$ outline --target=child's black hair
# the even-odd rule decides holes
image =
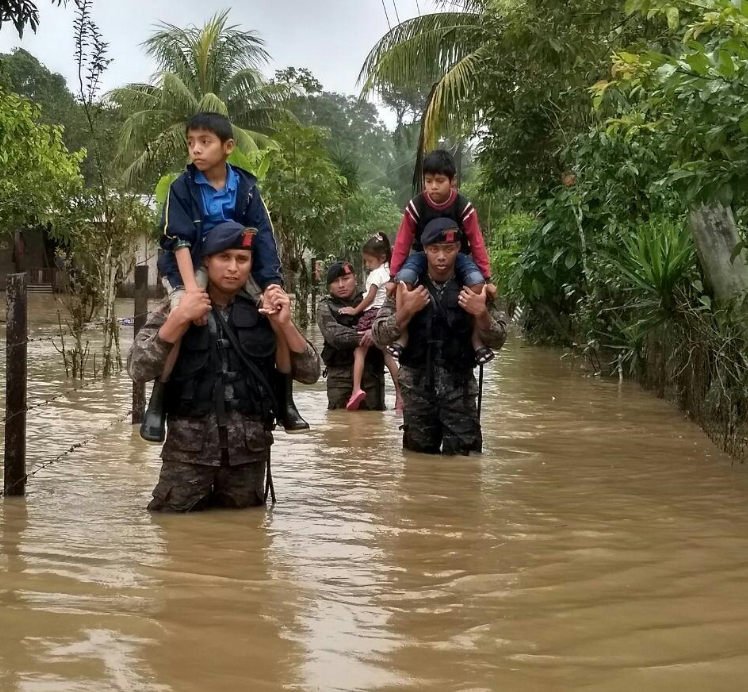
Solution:
[[[392,254],[391,245],[389,239],[385,233],[378,233],[367,240],[362,249],[362,253],[376,257],[384,256],[386,262],[390,263]]]
[[[217,112],[201,112],[192,116],[187,123],[184,134],[189,135],[189,131],[198,130],[205,130],[213,133],[224,143],[233,138],[233,129],[231,123],[227,117]]]
[[[453,156],[447,151],[440,148],[429,153],[424,157],[423,164],[423,175],[430,174],[435,175],[439,174],[447,176],[450,180],[454,178],[456,174],[456,166]]]

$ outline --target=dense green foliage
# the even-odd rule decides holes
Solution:
[[[269,168],[262,185],[269,204],[289,286],[297,293],[299,319],[303,325],[306,321],[306,303],[312,280],[309,260],[313,257],[349,257],[357,255],[363,242],[375,232],[391,230],[399,221],[400,211],[392,202],[392,192],[381,189],[376,191],[351,185],[328,154],[329,134],[325,129],[288,123],[276,132],[278,148],[269,152]]]
[[[392,138],[382,122],[377,109],[372,103],[347,95],[325,91],[309,70],[290,67],[276,72],[275,81],[288,86],[292,93],[286,106],[301,123],[323,128],[330,133],[326,149],[332,158],[348,168],[346,177],[351,181],[354,177],[357,184],[367,184],[369,180],[383,178],[392,159],[393,147]]]
[[[449,4],[448,11],[411,20],[394,28],[374,47],[362,70],[366,90],[402,89],[429,81],[436,84],[424,124],[427,144],[454,133],[472,132],[478,139],[479,178],[464,190],[478,205],[494,270],[506,297],[523,305],[525,330],[534,338],[575,345],[587,354],[597,370],[632,373],[661,393],[672,395],[732,451],[739,452],[748,402],[743,296],[737,295],[727,304],[716,305],[704,266],[716,266],[698,253],[718,252],[692,224],[700,205],[731,205],[740,224],[746,220],[746,177],[748,149],[748,4],[737,0],[544,1],[467,0]],[[487,201],[498,218],[487,220]],[[742,242],[731,253],[744,258]]]
[[[0,88],[0,168],[4,172],[0,178],[0,231],[6,233],[49,222],[68,206],[70,198],[77,192],[81,184],[79,168],[84,152],[71,154],[63,144],[61,128],[41,123],[39,108],[27,100]]]
[[[12,23],[21,38],[25,29],[28,25],[35,33],[39,23],[39,16],[37,3],[30,0],[0,0],[0,29],[4,23]],[[65,0],[52,0],[52,4],[60,5]]]
[[[51,72],[32,55],[20,47],[9,54],[0,54],[0,85],[40,106],[39,121],[45,124],[61,126],[63,140],[69,151],[85,150],[85,157],[81,164],[81,170],[86,186],[96,184],[96,172],[90,142],[89,128],[83,106],[70,91],[62,75]],[[122,118],[118,109],[105,104],[98,104],[98,128],[100,132],[100,150],[105,166],[111,168],[114,161]]]

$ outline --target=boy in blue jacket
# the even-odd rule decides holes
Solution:
[[[204,291],[207,284],[207,276],[202,266],[202,247],[204,239],[215,226],[227,221],[234,221],[254,230],[252,275],[246,290],[257,300],[261,300],[260,293],[272,284],[283,286],[281,267],[271,222],[253,175],[226,162],[235,146],[232,124],[224,115],[212,112],[201,112],[192,117],[185,127],[190,165],[170,186],[161,221],[162,233],[160,243],[162,250],[158,265],[172,308],[176,305],[185,291]],[[309,428],[293,402],[290,350],[281,335],[277,335],[277,379],[275,388],[280,422],[287,432],[303,432]],[[162,412],[163,383],[171,372],[178,352],[175,347],[164,370],[161,382],[157,382],[141,430],[141,434],[146,440],[163,441],[165,433],[165,419]]]

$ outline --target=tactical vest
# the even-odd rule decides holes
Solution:
[[[361,315],[341,315],[339,311],[344,307],[356,307],[363,299],[363,294],[358,293],[352,300],[343,300],[333,296],[328,297],[327,303],[336,321],[342,326],[354,329]],[[349,367],[353,365],[355,348],[343,349],[335,348],[326,341],[320,356],[327,367]],[[372,366],[381,369],[384,362],[383,354],[379,349],[372,347],[367,354],[366,362]]]
[[[166,387],[166,412],[172,416],[202,417],[214,412],[217,416],[235,410],[247,416],[260,416],[267,424],[271,423],[273,415],[273,393],[270,386],[275,365],[276,338],[268,320],[260,314],[256,305],[249,297],[239,294],[230,309],[226,324],[235,336],[243,357],[238,354],[225,334],[218,318],[210,312],[208,325],[201,327],[192,324],[181,341],[179,356]],[[229,399],[225,393],[228,383],[234,391]]]
[[[414,316],[408,326],[408,343],[400,358],[400,363],[412,368],[425,370],[430,373],[433,366],[437,365],[455,373],[471,373],[475,363],[475,355],[472,343],[472,321],[470,315],[459,306],[458,299],[462,286],[453,278],[445,285],[441,295],[427,277],[422,277],[421,282],[429,291],[431,298],[429,305]]]
[[[422,234],[427,224],[431,221],[438,218],[448,218],[454,221],[463,232],[461,252],[469,253],[469,244],[462,224],[466,214],[472,207],[468,200],[458,193],[452,204],[444,209],[435,209],[427,202],[425,193],[420,193],[409,203],[408,208],[416,223],[413,247],[415,251],[423,251],[421,240]]]

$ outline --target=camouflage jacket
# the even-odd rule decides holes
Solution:
[[[217,422],[214,413],[202,418],[193,418],[170,416],[167,437],[161,455],[162,460],[218,466],[221,462],[221,452]],[[157,379],[161,374],[173,344],[164,341],[158,334],[168,315],[169,306],[167,300],[149,315],[143,328],[139,331],[128,356],[127,370],[134,382],[145,382]],[[228,416],[227,427],[229,463],[235,465],[265,460],[273,439],[271,432],[265,429],[261,420],[233,411]],[[292,373],[295,380],[307,384],[312,384],[318,380],[320,373],[320,359],[313,346],[308,343],[304,353],[292,354]]]
[[[317,312],[317,324],[324,339],[331,346],[336,349],[343,350],[354,349],[358,346],[361,339],[361,334],[353,327],[348,327],[341,324],[336,320],[329,303],[329,296],[325,296],[319,301]],[[351,300],[350,305],[355,306],[355,302]]]
[[[390,296],[386,300],[373,324],[372,331],[373,340],[378,347],[383,348],[392,343],[400,337],[402,331],[397,327],[396,317],[395,296]],[[494,305],[489,305],[488,309],[491,317],[491,323],[488,329],[479,329],[480,338],[487,347],[497,349],[502,347],[506,339],[506,318]]]

